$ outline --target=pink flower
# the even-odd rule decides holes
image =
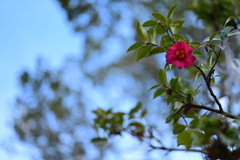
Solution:
[[[179,67],[178,68],[178,69],[182,69],[182,67],[187,68],[189,66],[195,65],[194,64],[195,59],[196,61],[196,57],[190,54],[193,50],[193,48],[187,45],[186,42],[182,41],[180,41],[174,44],[170,47],[168,49],[167,53],[165,57],[166,57],[166,61],[168,64],[172,64]]]

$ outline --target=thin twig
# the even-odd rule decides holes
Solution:
[[[206,106],[202,105],[198,105],[191,102],[189,102],[185,104],[178,109],[176,113],[180,113],[181,110],[186,107],[190,107],[194,108],[203,109],[213,112],[223,115],[229,118],[236,119],[240,118],[239,116],[233,115],[230,113],[222,111],[222,113],[220,110],[216,109]]]
[[[157,146],[150,145],[151,148],[155,149],[168,150],[169,152],[172,151],[186,151],[186,149],[173,148],[159,147],[155,147]],[[197,152],[205,154],[207,153],[201,150],[191,149],[190,149],[188,150],[187,151],[194,152]]]
[[[222,113],[224,112],[222,108],[222,106],[218,99],[214,93],[210,85],[210,82],[208,78],[209,74],[207,77],[206,76],[202,70],[201,68],[196,65],[194,65],[200,72],[202,75],[206,83],[206,85],[209,91],[211,96],[213,97],[219,108],[219,112]],[[210,69],[210,72],[209,73],[212,71]]]

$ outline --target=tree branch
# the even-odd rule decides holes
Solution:
[[[219,110],[209,107],[201,105],[198,105],[191,102],[189,102],[185,104],[180,107],[177,111],[178,114],[183,108],[189,107],[194,108],[203,109],[213,112],[223,115],[229,118],[235,119],[240,118],[239,116],[233,115],[227,112],[222,111],[222,112]]]
[[[222,108],[222,106],[215,94],[214,94],[210,85],[210,83],[209,74],[206,78],[206,76],[202,70],[201,68],[196,65],[194,65],[200,72],[202,75],[206,83],[206,85],[209,91],[211,96],[213,97],[219,108],[219,112],[222,113],[224,112]],[[210,72],[214,71],[212,69],[209,73],[210,75]],[[215,67],[215,64],[214,65]]]
[[[170,152],[173,151],[186,151],[185,149],[173,148],[159,147],[155,147],[157,146],[150,145],[151,148],[155,149],[166,150]],[[201,150],[191,149],[187,150],[188,151],[193,152],[197,152],[206,154],[207,153]]]

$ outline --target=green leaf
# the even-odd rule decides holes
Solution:
[[[171,79],[170,84],[172,90],[177,91],[181,91],[183,88],[182,83],[182,79],[179,77],[175,77]]]
[[[156,27],[151,27],[148,31],[148,33],[150,38],[150,42],[155,44],[156,42]]]
[[[167,91],[167,89],[161,89],[157,90],[154,94],[153,99],[155,99],[155,98],[160,96],[166,93]]]
[[[143,23],[143,27],[150,27],[158,25],[159,24],[155,21],[153,20],[149,20]]]
[[[185,145],[185,149],[188,150],[190,149],[192,145],[193,139],[192,139],[190,134],[189,131],[186,130],[184,131],[177,136],[177,140],[178,146],[181,145]]]
[[[142,42],[139,42],[135,43],[128,48],[127,52],[134,50],[144,45],[146,43]]]
[[[192,129],[197,129],[198,128],[199,118],[195,118],[190,122],[189,127]]]
[[[185,39],[182,35],[178,34],[174,34],[174,37],[176,41],[184,41]]]
[[[207,64],[209,68],[212,67],[212,63],[213,51],[209,56],[207,60]]]
[[[160,44],[160,46],[165,46],[167,44],[171,44],[172,45],[173,44],[168,35],[164,35],[161,39]]]
[[[198,117],[197,113],[193,110],[189,111],[188,111],[185,116],[187,118],[198,118]]]
[[[233,19],[237,18],[233,16],[230,16],[226,21],[224,25],[224,29],[226,25],[226,24]]]
[[[198,50],[195,50],[191,53],[192,55],[203,56],[202,52]]]
[[[156,26],[156,34],[160,34],[159,35],[166,33],[166,30],[159,26]]]
[[[196,46],[201,46],[201,43],[197,41],[193,41],[195,42],[191,42],[191,45]]]
[[[166,118],[165,123],[170,123],[172,121],[173,115],[174,114],[171,114]]]
[[[162,22],[166,23],[166,19],[162,14],[158,13],[152,13],[152,16],[161,22]]]
[[[214,33],[210,36],[209,40],[211,43],[213,39],[218,35],[219,37],[218,33],[219,35],[220,31],[218,31]]]
[[[220,77],[225,78],[225,76],[223,75],[217,75],[213,77]]]
[[[177,6],[178,5],[175,5],[171,8],[170,9],[167,15],[167,18],[172,18],[173,13],[175,9]]]
[[[166,21],[167,26],[171,26],[173,20],[171,19],[173,18],[167,18]]]
[[[240,125],[240,119],[234,119],[233,122],[239,125]]]
[[[160,53],[164,53],[165,51],[165,49],[163,47],[159,46],[154,48],[149,52],[150,53],[146,56],[150,56]]]
[[[203,145],[209,144],[210,138],[204,134],[198,131],[192,130],[188,132],[190,132],[190,135],[193,140],[193,144],[197,146],[201,146],[200,147]]]
[[[211,40],[213,41],[214,40],[221,41],[221,36],[219,35],[215,35],[215,37]],[[206,38],[202,41],[205,42],[210,41],[210,36]]]
[[[157,76],[160,83],[166,86],[167,86],[167,78],[165,70],[161,69],[160,69],[158,73],[158,76]]]
[[[167,105],[169,105],[172,101],[173,103],[173,101],[177,96],[178,98],[178,94],[174,93],[173,93],[167,98],[166,102],[167,100]]]
[[[143,58],[147,56],[147,54],[151,51],[152,47],[153,46],[144,46],[142,47],[137,51],[136,56],[136,61],[138,61]]]
[[[147,110],[145,108],[141,113],[141,118],[144,118],[146,115],[147,114]]]
[[[158,84],[153,86],[149,89],[149,91],[162,86],[163,85]]]
[[[172,31],[175,35],[177,33],[181,30],[183,23],[186,21],[181,20],[177,20],[173,22],[172,22],[170,26],[172,30]]]
[[[232,36],[240,34],[240,29],[238,29],[231,31],[228,35],[228,36]]]
[[[107,143],[107,138],[95,137],[97,138],[92,138],[91,141],[91,143],[103,143],[103,144]]]
[[[173,125],[173,134],[175,134],[175,135],[180,133],[184,131],[186,127],[187,126],[177,123],[173,123],[172,127]]]
[[[217,135],[219,135],[219,137],[224,144],[229,145],[233,145],[235,141],[233,138],[228,137],[222,133],[221,132]]]
[[[140,22],[137,22],[136,29],[138,35],[144,42],[148,42],[149,40],[149,39],[148,35],[146,31]]]
[[[132,109],[130,110],[129,115],[129,119],[134,118],[134,114],[138,112],[142,107],[142,103],[140,102],[138,102],[136,106]]]

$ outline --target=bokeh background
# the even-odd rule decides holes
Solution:
[[[157,12],[166,15],[169,8],[178,3],[174,16],[175,19],[182,19],[186,21],[181,32],[186,38],[196,41],[201,41],[212,32],[221,28],[227,18],[231,15],[238,15],[239,4],[232,0],[216,0],[210,1],[187,0],[183,1],[171,0],[100,0],[25,0],[19,1],[15,0],[1,1],[0,10],[0,71],[1,75],[0,84],[0,109],[1,113],[0,120],[0,159],[23,160],[33,159],[60,160],[111,160],[115,159],[126,160],[139,160],[174,159],[178,158],[201,160],[202,156],[196,153],[174,152],[169,152],[158,150],[149,151],[148,144],[141,142],[127,133],[121,136],[111,137],[108,144],[104,146],[91,143],[91,138],[105,134],[95,132],[92,126],[94,115],[91,111],[100,107],[104,109],[112,108],[116,111],[127,112],[140,101],[148,112],[146,122],[153,125],[157,131],[157,135],[164,139],[163,143],[170,147],[177,147],[172,135],[170,126],[165,124],[165,119],[169,110],[168,106],[158,98],[153,100],[152,96],[153,92],[147,91],[150,87],[157,83],[156,76],[158,69],[164,67],[165,63],[164,54],[157,55],[135,63],[135,52],[126,52],[129,46],[135,42],[140,41],[135,32],[135,25],[137,21],[143,22],[153,18],[150,13]],[[238,101],[229,99],[228,104]],[[234,27],[238,27],[236,22]],[[239,90],[235,88],[235,93]],[[236,53],[240,51],[235,49]]]

